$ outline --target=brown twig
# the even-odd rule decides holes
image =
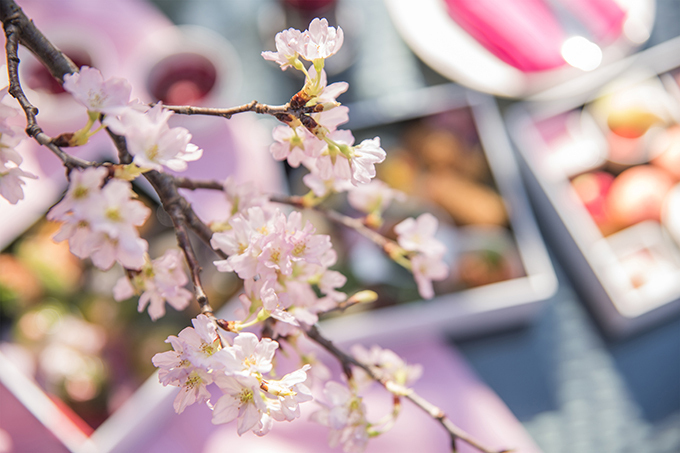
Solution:
[[[403,396],[438,421],[444,427],[451,437],[452,445],[455,445],[455,440],[460,440],[469,444],[484,453],[506,453],[510,450],[494,450],[484,445],[479,441],[455,425],[446,415],[441,409],[423,398],[411,390]],[[373,380],[379,383],[389,391],[389,382],[377,374],[374,370],[343,351],[322,335],[316,326],[312,326],[305,332],[309,338],[313,340],[339,360],[346,375],[351,378],[351,365],[361,368]]]
[[[262,104],[254,100],[247,104],[231,108],[215,108],[205,107],[183,106],[178,106],[164,105],[163,107],[176,113],[186,115],[194,115],[217,116],[229,119],[235,114],[247,112],[254,112],[260,114],[268,114],[274,116],[285,114],[292,113],[293,111],[288,104],[279,106],[271,106],[266,104]]]
[[[201,189],[223,191],[224,187],[223,183],[215,180],[199,180],[191,178],[183,177],[175,177],[174,179],[176,187],[191,190]]]
[[[307,106],[306,102],[310,98],[302,91],[292,97],[290,102],[284,105],[272,106],[254,101],[237,107],[229,108],[220,108],[185,106],[163,106],[167,109],[179,114],[190,115],[201,115],[222,117],[229,119],[235,114],[247,112],[252,112],[270,115],[282,122],[295,127],[301,125],[316,136],[324,130],[310,114],[322,112],[325,108],[323,104],[315,104]]]
[[[178,244],[185,256],[186,261],[189,267],[196,298],[203,314],[212,314],[213,310],[204,291],[200,277],[201,268],[190,240],[187,225],[187,221],[183,207],[187,202],[178,192],[172,176],[154,171],[143,174],[157,193],[163,207],[172,220]],[[132,162],[132,157],[127,148],[125,138],[117,135],[107,128],[108,133],[117,149],[121,163],[128,164]]]

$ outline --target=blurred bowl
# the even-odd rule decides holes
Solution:
[[[234,94],[239,90],[242,80],[242,70],[239,57],[232,45],[221,35],[209,29],[199,26],[185,25],[177,27],[171,26],[157,31],[147,36],[127,62],[128,70],[133,88],[133,97],[138,97],[144,102],[152,102],[161,101],[169,105],[191,105],[223,107],[234,98]]]

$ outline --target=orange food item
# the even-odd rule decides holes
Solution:
[[[649,165],[642,165],[627,169],[618,176],[612,184],[607,197],[607,206],[614,221],[622,228],[646,220],[653,220],[660,221],[662,205],[665,197],[675,183],[672,178],[665,170]]]

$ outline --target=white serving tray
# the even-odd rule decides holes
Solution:
[[[521,157],[520,161],[527,186],[547,238],[554,247],[581,297],[591,305],[605,332],[614,337],[621,337],[641,331],[661,322],[680,311],[680,288],[671,284],[653,293],[639,291],[613,277],[621,270],[615,247],[622,241],[617,239],[625,230],[605,239],[584,207],[569,196],[568,178],[555,177],[555,172],[547,171],[539,156],[548,147],[534,123],[578,108],[602,94],[602,86],[619,76],[629,84],[643,81],[647,78],[670,71],[680,65],[680,38],[674,39],[604,68],[599,74],[590,74],[553,89],[563,93],[572,93],[571,97],[559,102],[527,102],[513,106],[507,113],[506,120],[512,138]],[[665,246],[660,242],[666,239],[660,232],[650,233],[647,246],[656,249]],[[645,229],[648,233],[654,229],[647,225],[639,224],[629,228]],[[536,95],[536,101],[552,97]]]

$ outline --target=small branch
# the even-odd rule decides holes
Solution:
[[[213,234],[213,232],[197,215],[189,203],[182,197],[182,205],[186,223],[202,241],[222,259],[227,259],[229,256],[219,249],[215,249],[212,247],[210,242]]]
[[[151,171],[144,174],[144,175],[154,188],[160,199],[163,207],[170,217],[173,223],[178,244],[183,251],[187,262],[189,266],[197,300],[201,308],[202,313],[207,314],[213,312],[202,285],[200,277],[201,268],[189,238],[187,226],[187,220],[182,202],[186,203],[183,197],[179,194],[171,176],[160,173],[156,171]]]
[[[178,188],[182,188],[190,190],[194,190],[201,189],[223,191],[224,187],[223,183],[215,180],[198,180],[190,178],[184,177],[174,177],[175,184]]]
[[[279,106],[270,106],[266,104],[262,104],[254,100],[247,104],[231,108],[213,108],[205,107],[183,106],[174,106],[164,105],[163,107],[176,113],[186,115],[194,115],[217,116],[229,119],[235,114],[247,112],[254,112],[260,114],[268,114],[274,116],[285,114],[292,113],[292,110],[288,104]]]
[[[506,453],[511,450],[495,450],[485,446],[480,442],[458,427],[450,420],[442,410],[413,391],[410,391],[405,397],[440,423],[444,427],[451,437],[452,446],[458,439],[485,453]],[[315,341],[335,357],[339,360],[346,375],[348,368],[351,377],[351,364],[364,370],[371,379],[379,383],[389,391],[388,386],[388,382],[376,374],[371,368],[360,362],[334,345],[331,341],[323,337],[316,326],[312,326],[305,332],[309,338]]]
[[[178,192],[172,176],[154,171],[150,171],[144,174],[158,195],[164,209],[172,220],[178,244],[182,250],[190,270],[196,298],[203,314],[212,314],[213,310],[204,291],[200,277],[201,268],[190,241],[184,207],[189,205],[186,201]],[[120,162],[126,164],[132,162],[132,157],[127,148],[125,138],[114,133],[107,127],[107,131],[118,151]]]

